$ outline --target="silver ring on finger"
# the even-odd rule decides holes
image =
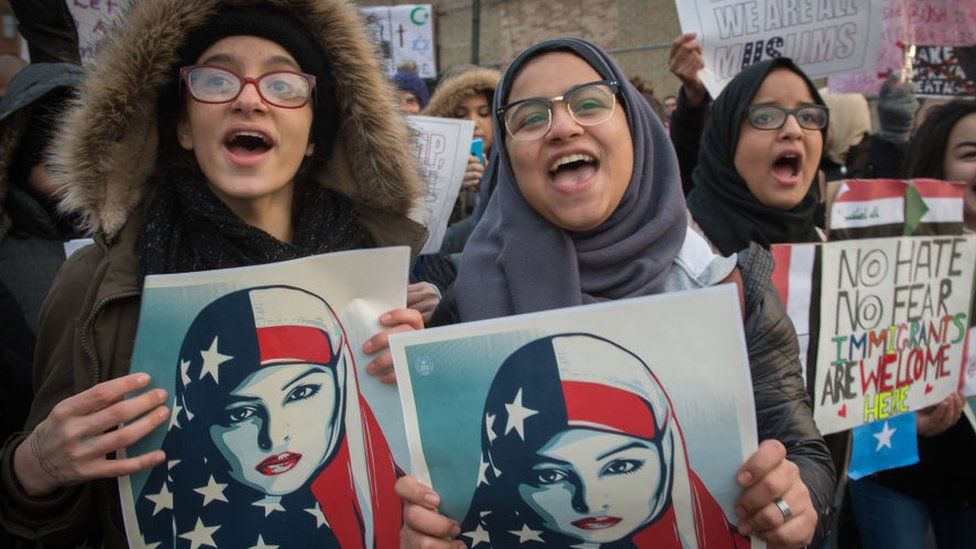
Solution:
[[[782,497],[777,497],[774,499],[774,503],[780,511],[782,515],[785,522],[789,520],[792,516],[792,512],[790,507]]]

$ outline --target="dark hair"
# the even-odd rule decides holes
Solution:
[[[658,99],[654,93],[653,86],[650,81],[646,80],[639,76],[632,76],[629,80],[648,103],[655,114],[663,123],[667,118],[662,101]]]
[[[952,102],[934,107],[928,111],[923,122],[916,131],[911,143],[906,161],[905,177],[924,177],[938,179],[944,179],[944,158],[951,132],[955,125],[963,118],[976,112],[976,102],[965,100],[956,100]]]

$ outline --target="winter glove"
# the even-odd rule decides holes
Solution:
[[[915,113],[919,107],[911,82],[901,82],[897,74],[892,74],[885,80],[879,93],[877,109],[881,129],[877,135],[892,141],[904,141],[908,140]]]

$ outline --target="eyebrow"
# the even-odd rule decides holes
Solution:
[[[294,384],[300,380],[306,377],[316,373],[325,373],[320,370],[311,368],[306,371],[285,384],[281,388],[282,391]]]
[[[964,142],[957,143],[955,147],[956,149],[964,147],[976,147],[976,141],[964,141]]]
[[[551,457],[542,455],[537,455],[539,461],[532,466],[538,465],[541,463],[549,463],[559,465],[571,466],[572,464],[566,461]]]
[[[241,63],[239,59],[231,54],[223,53],[218,53],[206,58],[200,62],[200,64],[225,63],[240,67]],[[298,71],[302,70],[295,61],[288,57],[280,55],[273,55],[263,61],[262,66],[266,68],[277,65],[286,65]]]
[[[602,460],[612,455],[632,448],[648,448],[648,446],[641,442],[631,442],[597,456],[598,461]]]
[[[253,402],[262,400],[258,397],[255,397],[231,394],[227,396],[227,404],[235,404],[241,402]]]

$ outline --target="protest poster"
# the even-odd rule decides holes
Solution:
[[[397,547],[402,505],[392,489],[400,466],[409,465],[396,389],[364,373],[369,360],[360,350],[367,338],[380,331],[379,314],[405,305],[409,250],[405,247],[344,252],[245,268],[146,277],[131,370],[151,375],[150,390],[166,389],[170,420],[126,450],[132,456],[162,448],[167,460],[155,468],[118,479],[128,541],[131,547],[248,547],[252,546]]]
[[[124,11],[130,0],[72,0],[66,2],[74,20],[79,42],[78,46],[81,60],[85,65],[93,61],[99,42],[104,38],[114,19]]]
[[[440,493],[440,512],[461,523],[461,540],[470,547],[509,547],[531,542],[556,546],[668,546],[729,547],[746,541],[729,529],[737,521],[733,504],[741,491],[734,479],[737,469],[757,447],[755,410],[738,300],[733,286],[725,285],[702,290],[632,299],[471,323],[394,336],[391,340],[415,477]]]
[[[882,0],[695,0],[675,2],[683,33],[697,32],[702,46],[705,68],[698,74],[711,95],[715,98],[729,80],[744,68],[770,58],[789,57],[812,78],[850,71],[874,70],[881,37]]]
[[[410,217],[428,228],[428,238],[421,253],[428,254],[437,253],[444,238],[447,226],[460,190],[469,156],[474,128],[474,122],[467,120],[420,116],[408,116],[407,120],[413,131],[416,157],[422,172],[425,189]]]
[[[973,236],[868,239],[834,242],[823,245],[819,332],[814,387],[815,420],[823,433],[832,433],[936,404],[958,388],[968,325],[976,247]]]
[[[952,46],[923,46],[914,46],[912,60],[912,76],[915,94],[920,97],[965,98],[976,98],[976,47]]]
[[[886,0],[882,12],[883,29],[877,56],[877,64],[874,70],[830,75],[827,85],[832,93],[878,93],[885,78],[894,72],[902,71],[904,64],[903,47],[907,45],[926,44],[935,44],[947,46],[964,46],[976,44],[976,4],[970,0]]]
[[[407,61],[411,61],[416,64],[418,75],[422,78],[436,78],[437,74],[433,26],[434,18],[431,4],[405,4],[401,5],[377,7],[364,7],[359,10],[364,18],[367,28],[377,45],[388,74],[393,74],[398,66]]]

